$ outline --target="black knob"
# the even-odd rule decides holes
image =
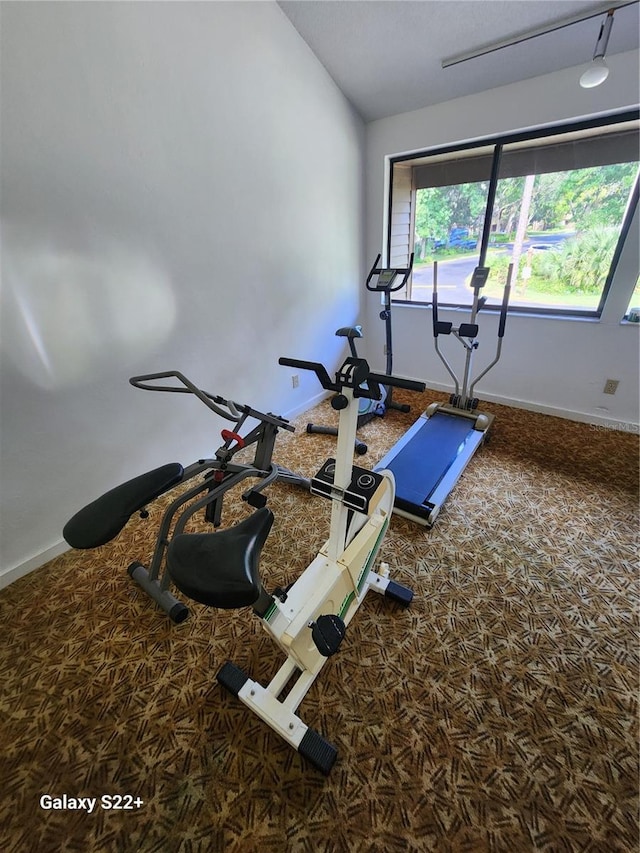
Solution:
[[[342,394],[337,394],[332,398],[331,403],[333,409],[339,411],[346,408],[350,404],[346,396]]]

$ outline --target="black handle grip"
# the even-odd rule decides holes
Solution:
[[[500,340],[504,335],[505,327],[511,289],[511,284],[514,268],[514,264],[510,262],[507,273],[507,278],[504,290],[499,322],[498,337]]]
[[[327,390],[337,390],[337,386],[332,381],[325,367],[321,363],[284,357],[280,357],[278,363],[281,365],[314,372],[323,388]]]
[[[504,292],[500,316],[498,332],[498,338],[502,338],[504,335],[510,294],[511,284],[506,284]]]
[[[423,392],[426,388],[426,383],[383,374],[370,373],[368,378],[384,386],[390,386],[418,392]]]
[[[438,301],[437,292],[434,288],[432,299],[432,312],[433,332],[434,338],[438,338]]]

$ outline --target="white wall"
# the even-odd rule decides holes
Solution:
[[[197,400],[175,395],[143,393],[127,385],[132,374],[177,368],[207,389],[260,408],[286,413],[305,408],[319,393],[314,377],[300,376],[300,388],[292,390],[290,372],[276,364],[281,354],[335,363],[341,349],[333,334],[338,316],[344,324],[357,321],[361,275],[364,126],[275,3],[44,3],[2,3],[2,293],[0,579],[12,579],[60,551],[62,526],[78,508],[126,478],[168,461],[189,462],[216,449],[222,425]]]
[[[501,361],[475,389],[480,398],[516,404],[577,419],[622,426],[638,423],[638,325],[620,324],[638,275],[638,215],[621,259],[605,312],[599,322],[527,317],[510,312]],[[373,259],[386,243],[386,182],[388,178],[388,157],[527,128],[533,128],[636,106],[640,100],[638,51],[606,58],[611,70],[608,80],[597,89],[582,90],[577,83],[581,69],[574,68],[371,123],[367,126],[366,231],[367,258]],[[433,350],[430,308],[394,306],[394,373],[424,380],[431,388],[450,388],[450,378]],[[380,370],[383,366],[383,325],[378,318],[378,300],[369,298],[365,307],[367,358]],[[482,324],[478,368],[493,358],[497,319],[481,315]],[[616,396],[602,394],[606,377],[621,380]],[[442,319],[454,320],[454,312],[442,312]],[[463,357],[461,346],[450,358]]]

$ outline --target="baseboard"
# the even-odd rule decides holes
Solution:
[[[612,415],[599,415],[555,407],[539,403],[482,393],[479,409],[482,409],[482,400],[510,407],[547,415],[577,422],[585,423],[600,429],[611,430],[636,434],[640,434],[640,424],[630,421],[618,420]],[[451,394],[451,386],[431,382],[428,387],[432,390]]]
[[[508,400],[493,396],[485,395],[485,399],[504,405],[574,421],[588,424],[594,427],[635,434],[640,434],[640,424],[628,421],[617,420],[611,415],[599,415],[564,409],[518,400]]]
[[[635,434],[640,434],[640,424],[630,421],[618,420],[612,415],[599,415],[555,407],[540,403],[504,397],[499,395],[483,394],[481,399],[510,407],[515,408],[588,424],[594,427]],[[292,420],[308,411],[328,397],[330,393],[323,391],[301,405],[285,414],[285,417]],[[451,393],[451,386],[431,382],[428,387],[429,389],[446,393]],[[413,377],[401,377],[418,381]]]
[[[287,412],[282,416],[289,420],[293,420],[313,408],[331,395],[331,393],[323,390],[303,403],[293,409]]]
[[[12,568],[0,570],[0,588],[1,590],[20,578],[39,568],[51,560],[70,549],[69,545],[62,540],[56,544]]]
[[[493,395],[483,395],[483,399],[502,405],[547,415],[577,422],[585,423],[595,427],[636,434],[640,434],[640,425],[632,422],[617,420],[611,415],[599,415],[554,407],[543,404],[520,400],[508,399]]]

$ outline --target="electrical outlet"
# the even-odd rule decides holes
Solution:
[[[298,388],[299,384],[299,376],[298,374],[294,374],[291,378],[293,389]]]
[[[607,379],[604,386],[603,393],[613,395],[615,394],[620,380],[611,379]]]

